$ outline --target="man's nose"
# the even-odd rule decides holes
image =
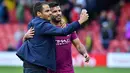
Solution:
[[[49,14],[52,14],[51,10],[50,12],[49,10]]]
[[[58,12],[59,15],[61,15],[61,12]]]

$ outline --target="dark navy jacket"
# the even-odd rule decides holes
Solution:
[[[81,25],[77,22],[74,22],[70,24],[65,28],[60,28],[53,25],[49,23],[49,21],[42,19],[38,17],[34,17],[36,18],[32,19],[28,26],[28,28],[33,27],[34,27],[35,33],[34,37],[33,38],[26,41],[25,41],[19,49],[16,54],[20,59],[24,61],[25,60],[33,64],[40,65],[38,66],[43,66],[53,70],[56,70],[56,60],[55,55],[56,49],[55,36],[60,36],[60,35],[62,36],[67,35],[73,32],[79,28],[80,26]]]

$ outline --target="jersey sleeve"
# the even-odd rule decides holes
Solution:
[[[77,34],[75,33],[77,32],[73,32],[71,35],[71,41],[75,40],[74,39],[78,38]]]

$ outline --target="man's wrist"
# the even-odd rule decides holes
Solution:
[[[83,23],[80,19],[78,21],[80,25]]]
[[[87,52],[82,55],[86,58],[88,54]]]
[[[26,37],[26,33],[23,38],[23,42],[27,40]]]

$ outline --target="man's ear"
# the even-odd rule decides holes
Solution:
[[[37,16],[41,17],[39,16],[41,16],[41,12],[37,12]]]

